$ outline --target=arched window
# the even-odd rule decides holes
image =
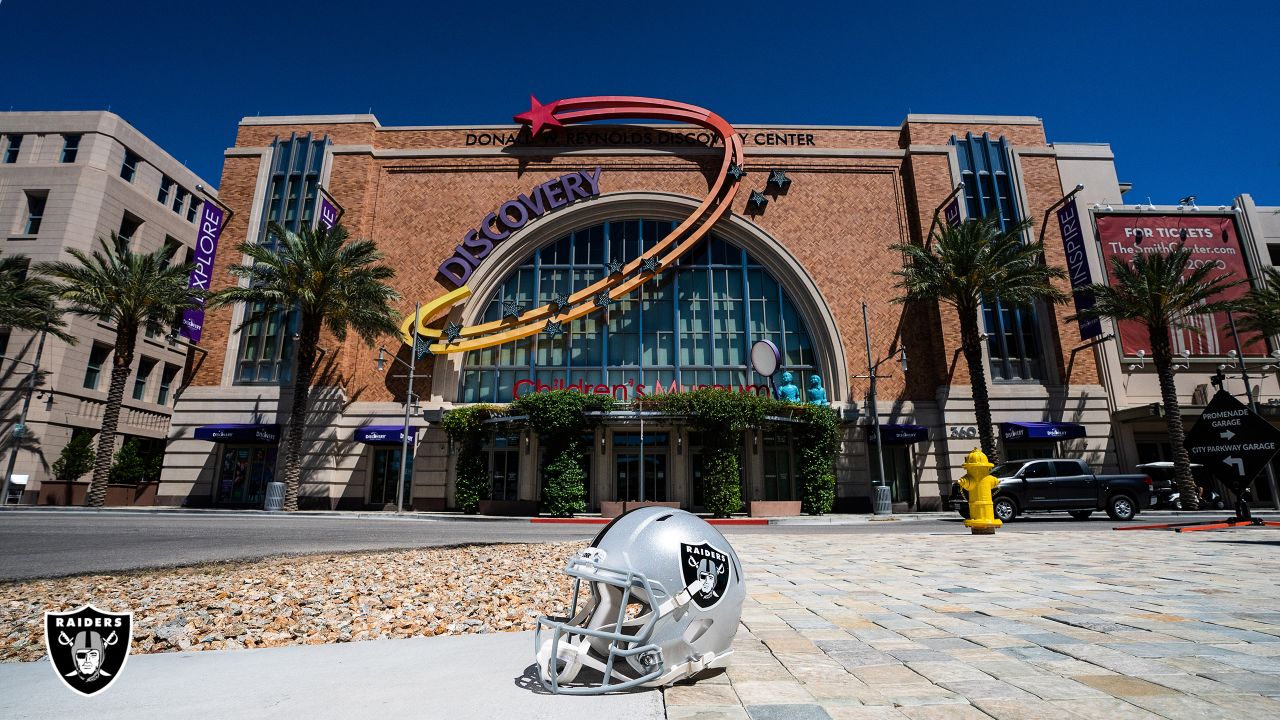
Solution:
[[[565,325],[565,334],[553,337],[544,332],[521,340],[465,354],[459,397],[461,402],[508,402],[518,395],[547,389],[574,388],[630,401],[634,397],[716,385],[743,392],[767,393],[766,379],[751,371],[749,349],[756,340],[771,339],[782,352],[782,371],[791,371],[802,393],[812,372],[819,374],[808,329],[778,282],[746,251],[713,234],[670,267],[662,267],[658,277],[607,308]],[[607,276],[609,261],[629,262],[654,245],[674,227],[672,221],[631,219],[611,221],[568,234],[534,252],[525,263],[511,273],[489,300],[480,322],[501,320],[504,301],[513,301],[527,309],[552,302],[557,294],[569,295]]]

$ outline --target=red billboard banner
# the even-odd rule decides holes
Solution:
[[[1166,254],[1180,243],[1192,251],[1192,261],[1188,271],[1208,265],[1235,279],[1243,279],[1249,276],[1246,260],[1232,216],[1173,213],[1160,215],[1101,214],[1096,216],[1097,235],[1109,284],[1114,282],[1110,268],[1113,257],[1129,262],[1140,255],[1155,253]],[[1175,355],[1187,350],[1191,356],[1223,356],[1236,347],[1226,313],[1196,315],[1187,320],[1190,328],[1172,330],[1172,347]],[[1118,333],[1123,355],[1132,357],[1141,349],[1150,357],[1151,345],[1145,326],[1135,321],[1120,322]],[[1240,332],[1242,355],[1260,357],[1267,355],[1267,346],[1256,333]],[[1218,299],[1237,299],[1247,293],[1250,287],[1248,283],[1225,290]]]

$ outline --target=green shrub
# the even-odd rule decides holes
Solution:
[[[543,493],[543,510],[554,517],[568,517],[586,510],[586,493],[585,488],[586,474],[582,466],[581,449],[575,444],[570,444],[568,448],[563,449],[545,469]]]
[[[504,408],[492,405],[474,405],[447,411],[443,416],[442,425],[445,431],[457,448],[455,495],[455,506],[469,515],[477,512],[480,500],[489,499],[490,487],[487,466],[483,451],[485,429],[482,423],[486,419],[504,414]]]
[[[802,505],[802,511],[810,515],[820,515],[830,512],[835,500],[835,480],[834,461],[840,438],[838,412],[826,406],[808,405],[799,416],[794,435],[798,457],[798,476]]]
[[[559,517],[566,517],[586,511],[585,492],[586,473],[583,467],[584,460],[578,437],[593,424],[585,412],[610,410],[616,405],[612,397],[600,395],[592,395],[566,390],[557,390],[547,392],[526,394],[511,404],[510,411],[513,415],[526,415],[528,427],[540,434],[542,449],[552,460],[544,470],[542,495],[544,512]]]
[[[95,453],[93,446],[94,436],[92,432],[80,431],[75,431],[70,441],[62,450],[58,457],[51,466],[55,479],[61,482],[71,482],[90,472],[93,468]]]
[[[127,439],[116,454],[108,476],[109,482],[115,484],[137,484],[148,478],[149,464],[154,468],[154,463],[148,463],[148,459],[143,457],[139,452],[140,444],[136,439]]]

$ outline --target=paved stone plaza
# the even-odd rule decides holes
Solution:
[[[1276,554],[1280,530],[1241,530],[1180,535],[1166,532],[1003,533],[993,537],[973,537],[955,532],[914,535],[732,537],[748,573],[749,592],[732,667],[722,676],[665,692],[670,719],[849,720],[868,718],[1163,718],[1280,717],[1280,592]]]

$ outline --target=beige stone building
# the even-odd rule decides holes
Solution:
[[[109,112],[0,112],[0,229],[4,255],[23,255],[35,262],[69,259],[69,248],[88,252],[113,231],[130,238],[133,249],[147,253],[166,244],[178,246],[173,262],[188,263],[196,237],[200,205],[214,192],[205,182],[120,117]],[[81,503],[88,482],[52,483],[51,465],[75,433],[96,433],[100,426],[112,360],[113,328],[90,319],[68,317],[69,331],[79,341],[72,346],[49,335],[38,358],[42,381],[36,385],[13,474],[22,486],[22,503]],[[186,341],[144,334],[138,340],[135,365],[128,383],[119,428],[121,441],[138,437],[145,453],[163,453],[172,408],[184,385],[188,351]],[[39,347],[39,333],[0,329],[0,429],[3,439],[0,467],[7,466],[14,440],[12,431],[27,393],[26,384]],[[154,481],[134,487],[112,488],[110,504],[151,504],[155,491]]]

